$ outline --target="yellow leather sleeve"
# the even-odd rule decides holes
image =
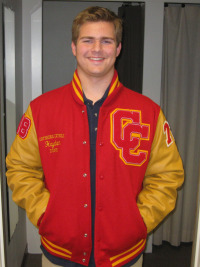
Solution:
[[[161,110],[159,115],[155,134],[154,139],[152,145],[149,163],[146,171],[143,183],[143,188],[138,197],[137,203],[142,217],[147,227],[147,233],[151,232],[175,207],[177,195],[177,189],[183,184],[184,178],[184,173],[181,159],[178,151],[171,130],[167,134],[167,129],[164,128],[167,122]],[[170,144],[166,142],[170,140]]]
[[[25,115],[31,122],[31,126],[27,133],[25,138],[23,139],[17,134],[9,152],[6,159],[7,169],[7,179],[8,185],[13,192],[12,197],[14,201],[21,207],[25,209],[28,217],[33,224],[37,227],[37,223],[42,214],[45,212],[49,198],[49,191],[45,188],[43,171],[39,152],[38,143],[37,137],[31,110],[30,106],[29,106]]]

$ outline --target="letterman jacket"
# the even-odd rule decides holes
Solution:
[[[176,145],[168,124],[159,106],[148,98],[126,88],[119,82],[116,70],[110,86],[108,95],[100,110],[98,122],[96,153],[96,192],[94,256],[97,267],[122,266],[136,257],[144,250],[147,234],[154,229],[175,206],[177,190],[183,182],[183,167]],[[90,155],[89,132],[86,106],[84,105],[81,84],[76,70],[71,83],[60,88],[44,94],[31,102],[19,125],[16,137],[7,158],[7,176],[8,184],[13,192],[13,199],[17,204],[25,209],[31,222],[39,228],[42,244],[47,251],[53,255],[87,266],[89,262],[92,247],[91,234],[91,203],[90,180]]]

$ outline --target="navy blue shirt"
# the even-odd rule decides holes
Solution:
[[[96,184],[96,140],[98,128],[98,118],[100,109],[107,96],[109,91],[109,86],[102,98],[93,104],[92,100],[87,99],[85,95],[83,94],[84,99],[84,103],[87,107],[88,121],[89,125],[90,141],[90,166],[91,188],[91,204],[92,210],[91,208],[92,218],[92,244],[94,244],[94,235],[95,213],[95,206]],[[69,267],[82,267],[85,266],[77,263],[76,263],[60,258],[54,256],[47,252],[41,244],[41,248],[44,254],[51,262],[60,266]],[[94,246],[93,246],[91,254],[90,261],[88,266],[91,267],[95,267],[94,252]],[[135,263],[139,258],[142,255],[140,255],[127,264],[124,265],[124,267],[129,267]]]

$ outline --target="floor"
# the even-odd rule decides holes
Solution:
[[[192,250],[192,243],[182,243],[181,246],[177,247],[172,246],[168,243],[164,241],[162,246],[153,246],[153,253],[150,253],[144,254],[144,258],[143,267],[190,267],[191,258]],[[41,267],[41,255],[39,254],[26,254],[23,262],[22,267]]]
[[[172,246],[168,243],[167,242],[163,242],[162,246],[153,246],[153,253],[144,254],[144,260],[143,267],[190,267],[192,251],[192,243],[182,243],[181,246],[177,247]]]

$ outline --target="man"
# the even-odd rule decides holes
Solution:
[[[79,14],[74,20],[72,30],[72,51],[77,60],[77,68],[71,83],[43,95],[31,102],[18,127],[17,135],[7,158],[7,173],[8,183],[13,192],[13,199],[17,204],[26,209],[28,217],[34,225],[38,227],[41,238],[41,247],[44,254],[43,259],[43,266],[88,266],[92,267],[131,266],[142,266],[142,254],[145,248],[147,233],[151,232],[175,206],[177,190],[183,182],[183,170],[181,160],[168,124],[159,106],[146,97],[127,89],[119,82],[117,73],[114,68],[115,61],[121,50],[122,23],[120,19],[112,12],[104,8],[96,7],[90,7]]]

